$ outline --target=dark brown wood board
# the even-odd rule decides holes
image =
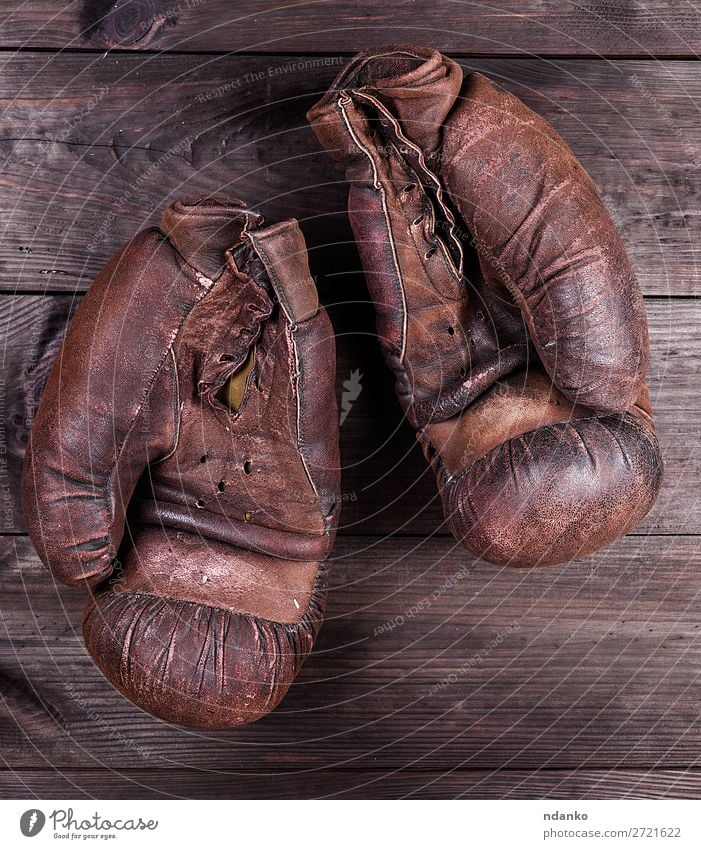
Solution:
[[[104,769],[81,770],[67,769],[23,770],[0,770],[0,797],[5,798],[112,799],[261,799],[413,799],[652,799],[698,799],[701,794],[701,777],[698,770],[523,770],[456,770],[443,772],[394,769],[294,771],[274,774],[264,772],[241,775],[233,772],[173,769],[167,771],[155,769],[109,771]]]
[[[4,705],[0,720],[5,764],[13,768],[125,769],[129,768],[281,773],[288,769],[409,769],[445,772],[454,769],[680,769],[697,764],[701,740],[698,700],[701,678],[701,630],[698,618],[701,541],[697,538],[647,537],[628,537],[596,555],[561,568],[521,571],[476,562],[450,539],[346,537],[338,542],[327,619],[314,652],[278,711],[247,728],[221,734],[181,729],[156,721],[114,692],[87,657],[79,632],[84,592],[55,585],[24,537],[1,539],[0,608],[5,630],[0,645]]]
[[[140,228],[157,223],[165,203],[179,196],[216,191],[240,196],[273,220],[297,216],[308,240],[312,268],[324,296],[356,298],[362,275],[345,214],[346,186],[327,155],[316,142],[304,116],[341,67],[343,58],[329,56],[329,64],[314,68],[314,57],[189,56],[23,53],[5,59],[0,80],[0,103],[5,121],[0,129],[0,206],[4,236],[0,244],[0,289],[40,292],[85,290],[108,257]],[[465,70],[478,69],[520,96],[555,125],[589,170],[620,228],[645,293],[658,296],[700,295],[701,219],[697,194],[701,170],[701,76],[696,62],[464,59]]]
[[[109,48],[138,50],[296,52],[346,53],[393,43],[425,43],[450,53],[505,54],[643,56],[696,55],[701,48],[701,15],[693,3],[675,3],[659,0],[572,3],[555,0],[503,0],[488,3],[448,0],[430,2],[391,0],[379,3],[374,0],[311,0],[284,4],[276,0],[86,0],[57,4],[42,0],[29,0],[23,3],[2,2],[0,40],[8,46],[103,50]]]

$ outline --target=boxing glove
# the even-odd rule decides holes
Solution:
[[[467,549],[493,563],[520,566],[557,564],[598,549],[633,528],[651,508],[661,483],[661,460],[645,384],[648,356],[647,330],[642,297],[622,243],[596,189],[566,144],[543,119],[478,73],[463,74],[459,65],[432,49],[392,46],[354,57],[308,117],[319,140],[345,171],[350,184],[349,215],[377,316],[378,335],[402,405],[436,474],[448,526]]]
[[[143,230],[109,262],[89,290],[70,325],[44,391],[31,432],[23,476],[23,507],[32,541],[44,564],[62,581],[91,589],[82,627],[87,650],[110,682],[134,703],[165,721],[196,727],[224,728],[250,722],[276,708],[309,653],[323,619],[330,554],[339,515],[338,422],[334,389],[335,347],[332,329],[309,273],[304,239],[294,219],[264,227],[263,218],[237,201],[212,198],[178,202],[165,211],[160,229]]]

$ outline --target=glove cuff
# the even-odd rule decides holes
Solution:
[[[462,69],[457,63],[433,49],[401,45],[389,45],[360,53],[344,68],[322,99],[306,115],[320,141],[336,159],[343,160],[355,154],[355,147],[350,140],[337,110],[338,98],[348,98],[355,92],[367,93],[375,97],[396,116],[406,134],[427,153],[434,151],[440,144],[442,125],[450,112],[460,91],[463,79]]]
[[[161,230],[187,263],[213,280],[218,278],[227,262],[226,252],[241,242],[242,233],[248,228],[262,226],[263,218],[260,214],[249,210],[242,201],[221,196],[180,199],[166,209],[162,217]]]

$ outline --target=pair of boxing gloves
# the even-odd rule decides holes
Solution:
[[[168,721],[198,727],[230,727],[253,721],[277,706],[310,651],[323,618],[330,555],[340,512],[334,333],[310,277],[304,240],[294,219],[269,225],[238,201],[212,198],[178,202],[166,211],[160,228],[143,231],[109,262],[86,295],[67,333],[38,409],[25,462],[22,501],[32,540],[44,564],[62,581],[90,587],[82,628],[89,653],[112,684],[139,706]],[[649,346],[642,297],[619,236],[591,180],[553,129],[514,97],[433,50],[395,46],[353,58],[309,116],[315,134],[348,175],[349,215],[377,316],[377,332],[402,406],[435,472],[447,524],[470,552],[496,564],[523,567],[561,563],[595,550],[629,531],[648,512],[660,487],[661,461],[645,384]]]

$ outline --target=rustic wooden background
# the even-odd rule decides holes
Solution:
[[[0,157],[0,333],[3,363],[0,391],[0,736],[0,796],[99,797],[697,797],[701,795],[699,474],[701,167],[701,7],[690,0],[495,0],[491,2],[286,2],[263,0],[108,0],[4,2],[0,2]],[[91,279],[110,254],[178,195],[213,190],[235,193],[274,218],[299,217],[310,247],[312,267],[339,335],[338,388],[358,368],[363,389],[342,429],[345,506],[328,617],[314,654],[279,711],[246,730],[213,734],[172,728],[145,715],[114,692],[86,657],[79,631],[83,594],[55,585],[31,549],[18,506],[19,470],[31,417],[66,322]],[[413,41],[433,46],[488,74],[546,116],[569,141],[599,186],[623,235],[645,291],[652,339],[651,391],[667,470],[657,507],[634,534],[594,556],[562,568],[523,573],[479,563],[457,548],[442,523],[432,478],[399,411],[373,335],[373,319],[344,212],[345,188],[305,122],[304,114],[351,54],[370,44]]]

